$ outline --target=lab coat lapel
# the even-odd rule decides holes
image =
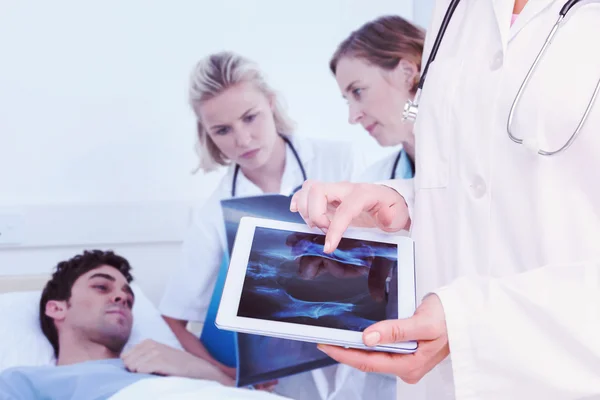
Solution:
[[[500,35],[503,49],[503,53],[505,51],[509,39],[510,29],[510,22],[513,10],[514,2],[506,0],[492,0],[492,3],[496,21],[497,26],[499,30]]]
[[[529,0],[519,16],[516,20],[514,25],[509,29],[509,35],[508,40],[509,42],[530,22],[543,11],[549,7],[558,0]],[[494,2],[499,3],[503,2],[508,3],[510,2],[504,0],[497,0]],[[558,12],[556,16],[558,19]]]

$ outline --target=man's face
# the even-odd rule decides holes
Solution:
[[[67,301],[49,301],[45,312],[54,319],[59,333],[69,330],[80,340],[87,341],[103,345],[115,353],[120,353],[130,336],[132,325],[132,310],[134,299],[133,293],[124,276],[116,269],[110,266],[104,265],[85,273],[76,280],[71,291],[71,298]]]

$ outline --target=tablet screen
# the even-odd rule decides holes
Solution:
[[[397,286],[396,281],[397,259],[397,244],[343,238],[335,252],[331,254],[323,253],[325,235],[309,233],[302,233],[263,227],[256,227],[251,248],[237,316],[357,331],[361,331],[378,321],[397,318]]]

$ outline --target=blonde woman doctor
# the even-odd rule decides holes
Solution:
[[[420,347],[414,356],[389,355],[323,347],[324,352],[342,362],[364,370],[392,373],[399,377],[398,399],[600,399],[600,187],[597,183],[600,166],[600,50],[600,2],[594,1],[538,0],[520,1],[465,0],[459,1],[439,0],[436,4],[424,59],[428,59],[446,12],[456,6],[424,81],[416,123],[416,173],[413,188],[401,179],[381,184],[354,184],[310,182],[292,198],[291,208],[318,226],[327,228],[327,252],[335,248],[344,229],[359,217],[389,232],[409,227],[416,244],[418,298],[423,299],[414,317],[406,320],[387,321],[368,328],[363,336],[366,345],[417,339]],[[327,197],[341,200],[334,217],[326,213]],[[561,14],[565,15],[548,46],[543,47]],[[541,48],[546,50],[536,64]]]
[[[181,263],[172,272],[160,305],[161,313],[186,350],[214,364],[234,378],[235,370],[214,359],[195,335],[186,328],[188,321],[204,322],[223,258],[228,250],[220,200],[238,196],[249,196],[271,193],[290,195],[308,178],[328,181],[351,180],[361,167],[362,157],[354,156],[355,152],[350,143],[304,138],[295,134],[293,124],[283,108],[277,94],[269,85],[260,69],[253,61],[231,52],[223,52],[208,56],[197,64],[192,74],[189,92],[191,106],[197,117],[201,169],[206,172],[226,166],[227,172],[214,192],[205,203],[197,209],[184,241]],[[321,370],[281,379],[274,391],[300,399],[312,399],[326,396],[327,378]]]

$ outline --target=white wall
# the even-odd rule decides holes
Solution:
[[[23,0],[4,2],[0,16],[0,254],[0,275],[49,272],[58,260],[69,257],[86,247],[113,248],[129,258],[138,272],[137,277],[151,289],[155,300],[164,282],[163,277],[177,260],[179,240],[187,221],[189,205],[201,202],[214,187],[221,173],[194,176],[189,173],[195,165],[193,117],[186,104],[186,86],[189,73],[197,59],[215,50],[232,49],[257,60],[283,96],[303,135],[336,137],[361,143],[374,160],[385,153],[359,128],[348,125],[345,105],[328,70],[328,60],[339,41],[360,24],[379,15],[395,13],[411,18],[413,14],[412,0],[340,0],[291,2],[276,0],[201,1],[197,0],[166,1],[134,0],[123,1]]]

